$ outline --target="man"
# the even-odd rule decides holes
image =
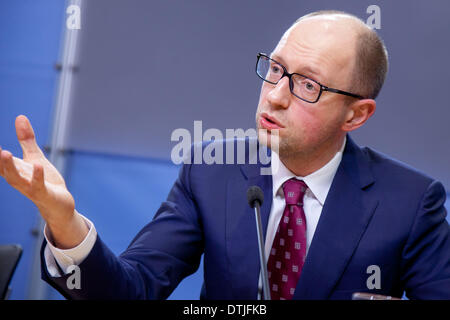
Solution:
[[[228,165],[184,164],[171,191],[151,222],[141,230],[125,252],[118,257],[111,253],[96,232],[93,224],[76,212],[74,200],[60,175],[44,157],[35,142],[33,130],[25,117],[19,116],[16,121],[17,135],[24,152],[24,161],[15,158],[7,151],[1,151],[0,174],[11,184],[34,202],[47,223],[42,253],[42,277],[68,298],[85,299],[161,299],[167,297],[182,279],[196,270],[204,253],[204,283],[200,297],[211,299],[255,299],[261,295],[260,267],[253,214],[246,201],[246,189],[254,184],[262,188],[265,200],[261,208],[271,294],[273,299],[350,299],[352,293],[360,291],[401,297],[404,291],[412,299],[450,299],[450,243],[449,226],[445,219],[445,190],[440,183],[409,167],[367,148],[359,148],[347,133],[362,126],[375,113],[375,99],[382,86],[387,69],[387,54],[379,37],[358,19],[343,12],[325,11],[307,15],[299,19],[283,36],[271,55],[258,54],[257,73],[263,80],[256,118],[260,141],[265,141],[277,131],[279,138],[278,153],[272,151],[272,175],[260,175],[261,165],[248,163],[253,154],[246,153],[246,164]],[[79,265],[81,272],[81,289],[68,289],[66,282],[68,269],[71,264]],[[367,270],[375,270],[380,279],[368,282]]]

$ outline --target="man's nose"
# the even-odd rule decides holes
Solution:
[[[278,85],[273,85],[273,88],[269,91],[267,96],[268,102],[274,106],[280,107],[283,108],[288,108],[291,97],[291,94],[289,84],[289,79],[286,75],[276,84]]]

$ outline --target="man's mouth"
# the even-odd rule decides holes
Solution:
[[[271,130],[284,128],[284,126],[280,124],[280,122],[275,118],[271,116],[270,116],[266,113],[262,113],[260,116],[260,121],[259,119],[260,125],[261,127],[268,130]]]

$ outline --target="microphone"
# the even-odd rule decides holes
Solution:
[[[264,198],[264,195],[260,187],[256,186],[252,186],[248,188],[247,193],[247,199],[249,204],[251,208],[254,208],[256,204],[257,201],[260,207],[261,206],[263,202]]]
[[[247,191],[247,199],[250,207],[255,209],[255,215],[257,231],[259,252],[261,270],[262,274],[263,292],[263,300],[271,300],[266,262],[264,247],[264,243],[262,227],[261,219],[260,208],[263,202],[264,198],[263,192],[260,187],[256,186],[250,186]]]

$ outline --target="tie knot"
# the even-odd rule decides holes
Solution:
[[[293,205],[293,204],[297,205],[298,204],[303,205],[303,198],[307,188],[306,182],[293,178],[284,183],[283,185],[283,189],[286,202],[286,204]]]

